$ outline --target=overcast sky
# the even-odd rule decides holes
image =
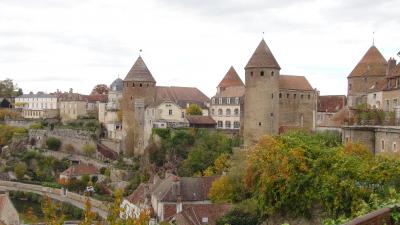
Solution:
[[[366,51],[372,44],[372,34],[375,30],[375,44],[386,58],[395,57],[400,48],[400,0],[278,0],[112,0],[0,0],[0,79],[11,78],[26,92],[33,91],[41,91],[52,92],[58,89],[66,91],[71,87],[82,93],[89,93],[95,84],[104,83],[109,85],[118,75],[123,79],[135,61],[141,48],[143,58],[159,85],[180,86],[196,86],[210,97],[216,92],[216,86],[232,64],[244,80],[244,67],[263,36],[276,58],[282,69],[280,74],[303,75],[323,94],[346,94],[347,76]]]

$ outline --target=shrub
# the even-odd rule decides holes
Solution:
[[[66,151],[71,153],[75,152],[75,149],[73,145],[71,144],[67,144],[67,146],[66,144],[64,148],[65,150]]]
[[[27,166],[25,162],[19,162],[19,164],[18,162],[14,168],[14,172],[17,177],[19,180],[22,179],[27,172]]]
[[[83,151],[86,155],[90,157],[91,156],[96,152],[96,150],[95,146],[94,146],[90,144],[85,144],[83,147]]]
[[[61,141],[58,139],[54,137],[49,137],[48,139],[47,137],[46,143],[47,147],[51,150],[57,151],[60,147],[61,145]]]

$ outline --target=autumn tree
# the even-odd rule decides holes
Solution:
[[[96,215],[93,211],[92,213],[92,206],[89,197],[87,197],[85,201],[85,206],[84,217],[83,221],[78,225],[92,225],[94,222],[95,217],[96,219]]]
[[[91,95],[104,95],[108,94],[109,90],[107,85],[105,84],[97,84],[92,90]]]
[[[60,204],[54,204],[49,196],[43,196],[42,201],[42,209],[44,216],[44,221],[45,225],[63,225],[65,220],[65,216],[62,211],[62,208]]]
[[[203,115],[202,110],[200,106],[196,104],[190,104],[186,111],[186,115]]]

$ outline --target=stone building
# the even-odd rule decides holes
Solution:
[[[324,131],[328,130],[341,132],[341,126],[343,120],[338,118],[338,115],[342,113],[341,111],[345,109],[346,105],[346,95],[327,95],[325,96],[319,96],[318,99],[317,110],[316,129],[319,131]]]
[[[373,44],[368,50],[359,62],[348,76],[348,107],[353,108],[360,104],[367,103],[368,98],[367,97],[371,87],[386,79],[388,63],[378,49]]]
[[[393,153],[398,154],[400,141],[400,126],[343,126],[342,140],[344,144],[351,142],[356,143],[361,143],[371,150],[374,154],[383,153]]]
[[[22,95],[15,98],[15,108],[22,109],[22,117],[31,119],[48,118],[54,118],[58,116],[59,109],[58,104],[58,99],[56,95],[51,94],[47,94],[43,92],[39,92],[37,94],[31,93]]]
[[[87,116],[87,102],[88,100],[86,95],[79,94],[77,93],[73,93],[73,92],[72,88],[67,94],[67,92],[63,93],[58,92],[59,99],[60,105],[60,118],[63,122],[77,119],[84,116]]]
[[[234,130],[239,131],[240,127],[240,104],[243,100],[245,90],[245,86],[236,71],[232,65],[228,71],[217,87],[217,91],[216,95],[212,97],[211,102],[210,109],[210,113],[212,117],[217,123],[217,129]]]
[[[114,140],[122,140],[122,124],[121,119],[119,114],[121,108],[120,103],[122,98],[123,84],[123,80],[119,78],[114,80],[110,86],[108,96],[108,101],[105,103],[99,103],[99,122],[103,124],[107,132],[105,136],[106,138]]]
[[[186,122],[185,118],[186,108],[191,104],[197,104],[202,108],[203,114],[208,115],[208,110],[209,98],[196,88],[186,87],[166,87],[156,86],[156,82],[140,55],[137,60],[123,81],[122,115],[123,142],[125,153],[130,154],[144,154],[144,150],[147,146],[151,133],[151,129],[159,124],[164,124],[164,126],[179,126]]]
[[[245,146],[253,144],[263,135],[267,134],[274,135],[289,129],[300,128],[310,130],[314,130],[315,126],[317,91],[313,89],[305,77],[303,76],[280,75],[281,68],[263,38],[245,67],[245,93],[243,106],[244,110],[242,114],[242,132]]]

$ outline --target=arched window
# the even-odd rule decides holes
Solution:
[[[264,71],[261,71],[260,74],[260,76],[264,76]]]
[[[218,115],[222,115],[223,114],[223,110],[222,109],[218,109]]]
[[[231,128],[231,122],[229,121],[225,121],[225,128],[229,128],[227,129]]]
[[[229,116],[231,115],[231,109],[226,109],[226,115]]]
[[[240,129],[240,122],[239,121],[235,121],[234,124],[234,128],[238,129],[239,127]]]
[[[235,116],[239,116],[239,109],[234,109],[234,114]]]
[[[218,128],[222,128],[223,126],[223,122],[222,121],[218,121],[217,124]]]

